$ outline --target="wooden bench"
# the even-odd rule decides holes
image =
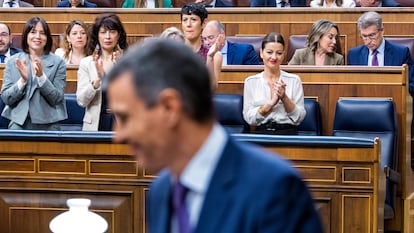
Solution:
[[[400,230],[404,227],[410,227],[414,230],[414,223],[410,226],[410,216],[414,216],[407,210],[414,209],[414,200],[411,206],[411,194],[413,194],[412,198],[414,198],[414,174],[411,168],[411,146],[409,127],[411,123],[412,109],[412,100],[408,93],[407,86],[407,70],[406,66],[398,67],[380,67],[373,69],[367,67],[349,66],[327,67],[307,66],[282,66],[282,70],[297,74],[301,77],[303,83],[305,96],[317,98],[320,105],[322,122],[322,135],[331,135],[333,124],[333,117],[335,110],[335,104],[340,97],[381,97],[392,98],[395,102],[398,115],[399,135],[398,156],[399,166],[398,172],[402,175],[402,182],[398,188],[397,215],[395,219],[391,221],[387,221],[386,228],[392,230]],[[222,70],[218,89],[218,93],[234,93],[243,94],[243,84],[246,77],[261,72],[264,68],[261,66],[225,66]],[[67,85],[66,92],[75,92],[76,88],[77,66],[68,66],[67,71]],[[4,65],[0,65],[0,83],[2,79]]]
[[[0,214],[0,233],[32,233],[49,232],[48,225],[53,217],[66,210],[65,199],[76,197],[90,198],[92,202],[91,209],[105,218],[109,224],[108,233],[138,233],[145,232],[145,197],[149,185],[154,176],[141,167],[140,161],[129,155],[129,150],[126,144],[111,144],[111,132],[52,132],[0,130]],[[312,193],[327,232],[350,232],[354,229],[369,233],[383,232],[382,210],[384,203],[384,174],[380,168],[380,153],[378,141],[365,139],[310,136],[282,137],[251,135],[235,135],[236,139],[257,144],[282,155],[293,162],[293,166],[301,172]]]

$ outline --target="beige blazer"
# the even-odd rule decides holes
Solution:
[[[314,54],[310,49],[306,48],[302,48],[300,49],[296,49],[296,50],[292,58],[289,62],[288,65],[315,65],[315,58]],[[344,58],[341,54],[335,53],[331,53],[327,55],[325,59],[324,65],[344,65]]]
[[[95,63],[92,56],[89,56],[81,59],[78,70],[77,85],[76,95],[77,99],[77,103],[81,106],[85,108],[85,114],[83,120],[83,125],[82,129],[86,131],[97,131],[98,129],[100,114],[102,99],[102,94],[101,87],[95,90],[91,82],[98,77],[96,68]]]

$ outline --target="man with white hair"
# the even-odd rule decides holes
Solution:
[[[227,40],[226,39],[221,50],[223,57],[222,61],[222,65],[259,65],[260,63],[259,58],[252,45],[249,44],[233,43]],[[217,41],[218,35],[222,34],[225,36],[224,26],[219,21],[213,20],[208,22],[202,32],[203,45],[209,48]]]

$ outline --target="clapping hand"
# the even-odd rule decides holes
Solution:
[[[43,73],[41,60],[37,57],[33,59],[33,63],[32,64],[37,78],[38,77],[42,77]]]
[[[103,60],[99,56],[98,54],[94,54],[93,56],[93,60],[94,60],[97,72],[98,77],[99,81],[104,76],[105,70],[104,72]]]
[[[281,78],[280,80],[279,78],[279,81],[275,83],[275,93],[276,91],[278,98],[279,96],[279,99],[283,100],[285,96],[286,92],[285,94],[286,89],[286,85]]]
[[[28,68],[26,60],[21,61],[21,60],[17,58],[16,61],[16,66],[18,70],[19,74],[20,72],[21,77],[26,84],[28,77]]]

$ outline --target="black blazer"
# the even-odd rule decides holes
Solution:
[[[226,1],[220,0],[216,0],[215,7],[231,7],[234,6],[230,3]]]

